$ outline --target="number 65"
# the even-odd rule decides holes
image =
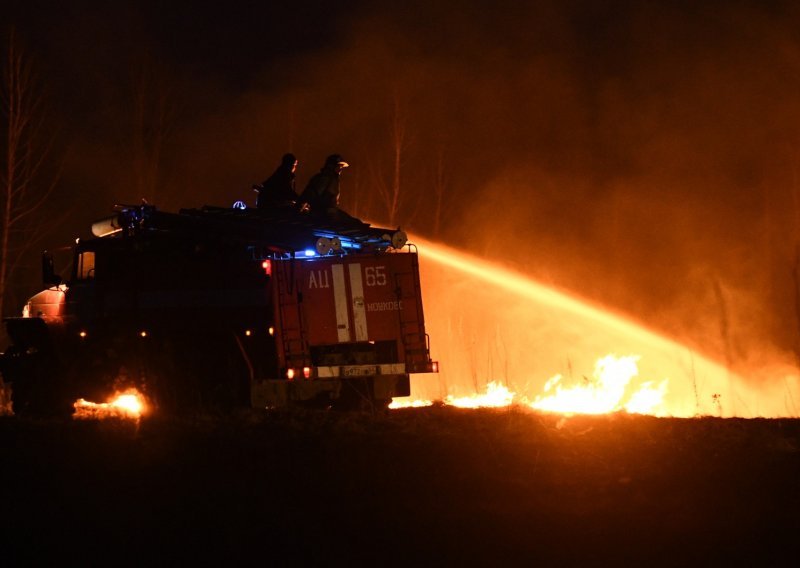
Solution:
[[[373,267],[365,267],[365,280],[366,286],[384,286],[387,282],[385,271],[385,266],[377,266]]]

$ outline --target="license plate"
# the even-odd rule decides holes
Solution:
[[[342,376],[346,377],[361,376],[368,376],[376,374],[376,368],[373,366],[346,366],[342,368]]]

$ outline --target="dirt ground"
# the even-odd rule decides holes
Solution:
[[[562,418],[515,409],[475,410],[436,407],[393,411],[379,415],[321,412],[245,413],[231,417],[194,417],[190,419],[146,419],[139,423],[0,419],[0,565],[329,565],[590,565],[594,566],[797,565],[800,542],[800,420],[666,419],[624,415]]]

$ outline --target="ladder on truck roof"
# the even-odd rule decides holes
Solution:
[[[91,228],[95,237],[130,236],[148,232],[175,232],[207,238],[211,236],[266,247],[277,253],[292,253],[312,249],[323,255],[332,250],[337,253],[344,253],[349,249],[362,252],[383,251],[389,248],[400,249],[406,244],[407,237],[403,230],[374,227],[346,214],[336,215],[301,213],[292,208],[269,210],[241,209],[206,206],[199,209],[182,209],[177,213],[159,211],[152,205],[145,204],[136,206],[116,205],[116,215],[95,222]]]
[[[233,233],[244,231],[264,242],[269,242],[287,250],[294,252],[308,248],[315,249],[320,238],[339,239],[343,248],[367,251],[382,251],[390,247],[399,248],[405,244],[405,234],[401,230],[374,227],[357,219],[345,215],[343,221],[324,215],[297,212],[291,208],[275,209],[231,209],[207,206],[198,209],[180,209],[179,214],[186,217],[217,224],[220,230],[224,228]]]

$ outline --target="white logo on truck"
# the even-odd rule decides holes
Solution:
[[[373,312],[380,311],[395,311],[402,310],[403,306],[402,299],[397,301],[392,301],[372,302],[367,304],[367,311]]]

